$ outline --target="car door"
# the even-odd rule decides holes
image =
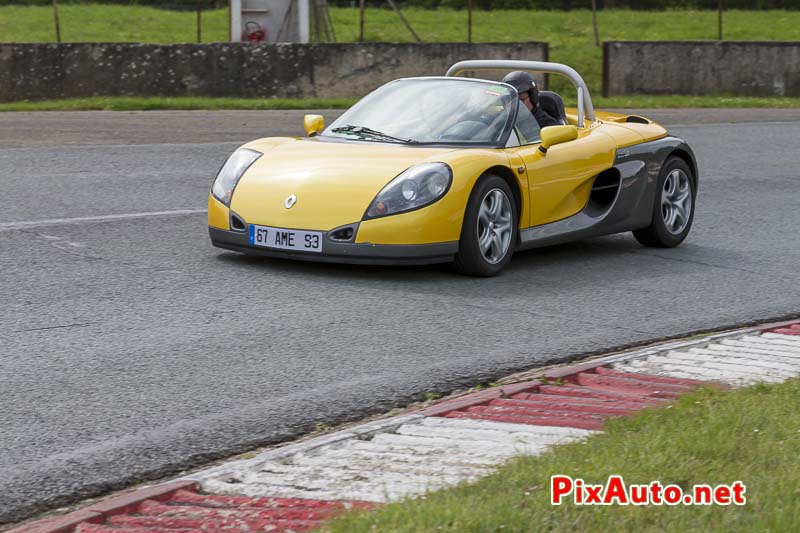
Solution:
[[[540,149],[541,144],[539,127],[531,113],[521,106],[514,129],[521,146],[509,147],[510,156],[516,156],[522,159],[526,169],[531,203],[527,225],[524,220],[521,227],[542,225],[569,217],[581,211],[587,203],[594,176],[613,165],[615,144],[612,138],[598,129],[599,122],[578,130],[578,139],[549,147],[545,155]]]

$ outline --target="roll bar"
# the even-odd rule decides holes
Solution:
[[[446,77],[456,77],[464,72],[473,71],[516,70],[551,73],[563,75],[571,81],[577,90],[578,126],[584,128],[584,117],[593,123],[596,119],[595,114],[588,88],[582,77],[572,68],[564,64],[538,61],[510,60],[464,60],[453,65],[447,70]]]

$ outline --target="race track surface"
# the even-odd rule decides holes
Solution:
[[[386,268],[325,265],[248,258],[210,247],[203,212],[211,180],[224,159],[237,145],[257,136],[301,134],[301,112],[196,112],[0,114],[0,181],[5,199],[0,228],[0,522],[15,521],[38,510],[267,443],[280,441],[325,425],[388,410],[433,391],[443,392],[493,379],[510,372],[609,348],[749,321],[797,314],[800,309],[800,150],[800,113],[777,110],[644,112],[663,121],[694,146],[702,170],[697,213],[689,239],[676,250],[643,249],[627,233],[517,254],[505,274],[493,279],[460,278],[445,267]],[[137,217],[91,219],[123,214]]]

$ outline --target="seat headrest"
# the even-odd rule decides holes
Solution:
[[[551,91],[539,91],[540,105],[542,109],[554,118],[561,124],[564,125],[568,124],[565,111],[563,100],[559,94]]]

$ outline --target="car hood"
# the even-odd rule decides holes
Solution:
[[[264,153],[246,172],[236,187],[231,203],[231,209],[248,223],[287,228],[328,231],[339,226],[359,221],[370,204],[383,187],[399,174],[412,165],[428,161],[434,161],[454,148],[411,147],[399,144],[364,142],[341,142],[302,138],[270,138],[249,143],[244,146]],[[295,204],[288,210],[284,202],[291,194],[297,198]]]

